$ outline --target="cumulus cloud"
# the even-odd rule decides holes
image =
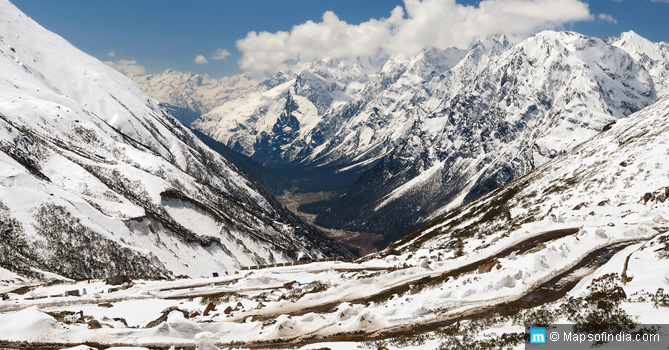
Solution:
[[[195,63],[198,64],[208,64],[208,62],[206,58],[202,55],[197,55],[194,60]]]
[[[612,15],[600,13],[597,17],[601,20],[607,22],[615,24],[617,24],[617,20],[611,16]]]
[[[212,58],[215,60],[223,60],[230,56],[230,52],[229,51],[225,49],[219,48],[212,54]]]
[[[107,54],[107,56],[112,57],[116,56],[115,55],[115,51],[114,50],[110,50]]]
[[[374,19],[358,24],[349,24],[341,20],[331,11],[325,12],[321,22],[308,21],[293,27],[290,31],[268,32],[251,32],[244,38],[237,41],[236,46],[242,53],[242,57],[238,63],[243,70],[257,74],[272,72],[295,64],[326,57],[331,58],[368,56],[382,50],[392,54],[411,55],[428,46],[465,48],[480,39],[497,34],[505,34],[514,42],[544,29],[558,28],[564,23],[594,19],[589,10],[588,5],[581,0],[483,0],[477,7],[458,4],[455,0],[404,0],[404,6],[396,6],[387,18]]]
[[[105,64],[117,70],[126,75],[140,75],[145,74],[146,71],[144,66],[137,64],[137,60],[121,60],[117,61],[108,61],[102,62]]]

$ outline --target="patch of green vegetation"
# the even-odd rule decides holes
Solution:
[[[669,307],[669,294],[665,293],[663,288],[658,288],[658,289],[655,294],[654,293],[651,297],[651,301],[652,301],[655,308],[664,307]]]
[[[559,308],[569,321],[575,324],[574,329],[576,332],[591,333],[599,333],[604,332],[617,333],[623,331],[631,331],[636,324],[636,320],[619,306],[622,302],[627,300],[627,296],[623,288],[619,283],[619,276],[614,273],[604,275],[599,278],[593,280],[586,295],[581,297],[568,297]]]
[[[465,322],[458,322],[431,333],[418,334],[414,335],[404,335],[388,339],[363,342],[363,343],[357,347],[364,349],[373,349],[380,350],[394,348],[409,349],[424,345],[429,341],[439,341],[438,350],[459,350],[463,349],[486,350],[504,350],[513,348],[525,341],[525,333],[506,333],[499,335],[483,336],[479,333],[484,327],[490,325],[490,321],[478,322],[480,321],[467,321]]]
[[[557,313],[549,307],[545,305],[539,307],[531,309],[523,310],[517,307],[514,314],[507,315],[513,319],[514,324],[519,325],[548,326],[547,325],[557,322],[559,313]]]
[[[70,212],[68,208],[50,203],[42,203],[34,215],[35,222],[34,226],[41,239],[33,244],[33,249],[40,254],[32,260],[35,266],[47,271],[52,271],[69,278],[83,280],[81,279],[101,278],[118,275],[124,275],[134,278],[162,278],[169,277],[170,273],[160,264],[156,264],[151,255],[143,255],[114,241],[108,239],[87,226]]]
[[[484,320],[482,321],[476,320],[468,322],[459,322],[435,332],[437,337],[441,342],[438,349],[441,350],[472,349],[479,350],[499,350],[512,349],[525,341],[525,333],[505,333],[500,335],[486,337],[481,335],[481,330],[492,326],[491,321],[498,321],[496,320]]]
[[[669,307],[669,294],[665,293],[664,288],[659,288],[654,294],[644,291],[635,293],[633,301],[638,302],[646,303],[648,302],[652,303],[655,308],[665,307]]]
[[[424,345],[428,340],[434,338],[427,334],[416,334],[418,335],[406,336],[404,335],[384,340],[366,341],[361,343],[358,347],[365,349],[374,349],[378,350],[385,349],[389,349],[390,347],[397,348],[410,348]]]

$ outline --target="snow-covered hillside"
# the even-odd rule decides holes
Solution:
[[[495,344],[514,349],[525,349],[525,325],[564,323],[605,325],[630,323],[664,323],[669,305],[668,282],[669,260],[669,140],[669,96],[627,118],[622,118],[607,130],[511,183],[469,204],[387,248],[356,263],[330,262],[244,271],[239,275],[180,281],[140,281],[117,288],[98,281],[36,286],[5,273],[9,280],[0,285],[8,300],[0,303],[0,340],[15,342],[43,342],[62,347],[90,342],[131,346],[173,347],[212,346],[263,349],[282,347],[348,349],[362,348],[459,349]],[[85,288],[89,293],[79,297],[65,294],[80,294]]]
[[[130,80],[37,24],[5,0],[0,0],[0,219],[0,266],[26,276],[37,276],[43,272],[81,279],[120,275],[150,278],[232,272],[242,266],[291,261],[299,256],[350,255],[346,249],[298,220],[216,153],[212,151]]]
[[[324,59],[307,65],[297,72],[281,72],[263,82],[258,89],[230,100],[193,123],[197,129],[271,167],[294,170],[325,169],[337,174],[347,172],[358,175],[347,194],[329,201],[303,206],[303,210],[318,214],[317,223],[323,226],[385,234],[390,240],[518,177],[592,136],[610,122],[645,107],[666,91],[667,44],[650,42],[630,32],[604,41],[575,33],[546,31],[513,46],[502,36],[480,41],[468,50],[427,48],[414,57],[389,57],[380,52],[375,58],[348,60]]]

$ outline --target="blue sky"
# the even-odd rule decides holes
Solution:
[[[145,68],[146,73],[157,73],[169,68],[207,74],[218,77],[240,73],[240,58],[246,70],[269,71],[280,68],[288,62],[311,59],[320,55],[340,54],[359,54],[358,50],[352,49],[346,43],[369,32],[368,27],[357,27],[361,23],[369,23],[370,19],[388,19],[396,6],[404,6],[404,18],[410,17],[403,0],[255,0],[235,1],[201,0],[182,1],[172,0],[117,0],[113,1],[91,0],[48,1],[42,0],[12,0],[14,4],[29,16],[50,30],[60,35],[84,51],[104,61],[125,61],[127,65]],[[539,3],[561,3],[574,9],[558,15],[556,9],[541,5],[533,15],[542,19],[528,22],[526,26],[517,29],[518,38],[528,34],[535,26],[561,28],[599,37],[619,35],[623,31],[632,30],[653,41],[669,41],[669,27],[665,24],[669,13],[669,1],[635,0],[551,0],[528,0]],[[374,41],[383,41],[380,47],[401,52],[404,45],[401,40],[386,38],[392,35],[404,37],[407,45],[449,45],[449,41],[434,41],[426,31],[422,36],[394,34],[403,25],[406,32],[418,32],[435,24],[426,19],[426,23],[396,24],[403,19],[400,13],[396,21],[388,20],[386,24],[372,21],[369,28],[381,28],[389,32],[360,41],[359,46],[374,48]],[[506,7],[499,6],[499,11],[506,12],[507,16],[495,23],[489,31],[504,31],[518,22],[513,16],[526,16],[522,13],[508,14],[517,8],[512,3],[520,0],[499,0],[511,4]],[[444,11],[465,10],[464,6],[478,6],[479,0],[458,0],[452,5],[453,0],[428,0],[442,3]],[[328,39],[341,38],[340,48],[334,43],[328,47],[315,48],[321,30]],[[337,17],[330,16],[329,25],[304,26],[305,21],[322,22],[325,11],[332,11]],[[457,33],[457,27],[468,26],[467,22],[442,20],[450,26],[443,33]],[[242,53],[235,44],[253,31],[269,33],[244,41]],[[413,22],[419,22],[429,11],[414,10]],[[228,51],[230,56],[216,60],[213,55],[219,49]],[[580,2],[587,5],[588,18],[582,13],[576,14]],[[195,58],[201,54],[208,63],[198,65]],[[474,37],[463,40],[452,39],[456,45],[463,45]],[[301,34],[291,30],[295,25],[302,28]],[[285,36],[275,35],[278,31],[291,32]],[[478,11],[470,11],[472,18],[476,18]],[[343,36],[337,30],[349,33]],[[471,32],[471,28],[462,31]]]

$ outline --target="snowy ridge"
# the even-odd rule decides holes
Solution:
[[[645,109],[629,117],[620,119],[609,129],[517,180],[461,208],[426,228],[411,235],[391,245],[385,252],[392,250],[414,251],[419,246],[424,249],[448,246],[454,240],[453,235],[439,233],[444,232],[454,233],[466,229],[469,235],[474,236],[479,232],[505,232],[512,235],[525,223],[549,225],[553,224],[568,225],[573,222],[584,224],[590,222],[617,228],[622,220],[622,226],[642,225],[661,227],[667,223],[666,219],[669,190],[664,175],[669,171],[662,160],[669,154],[669,144],[661,136],[669,127],[666,118],[669,113],[669,97],[664,97]],[[482,248],[466,243],[469,239],[464,239],[462,251],[475,251]],[[470,239],[478,244],[491,239]]]
[[[300,222],[226,161],[206,146],[126,77],[73,47],[63,39],[40,26],[4,0],[0,4],[0,72],[0,214],[4,235],[0,248],[3,253],[0,266],[30,276],[51,272],[72,278],[102,277],[122,274],[149,278],[231,272],[243,266],[295,260],[299,253],[314,257],[339,254],[350,256],[347,250]]]

